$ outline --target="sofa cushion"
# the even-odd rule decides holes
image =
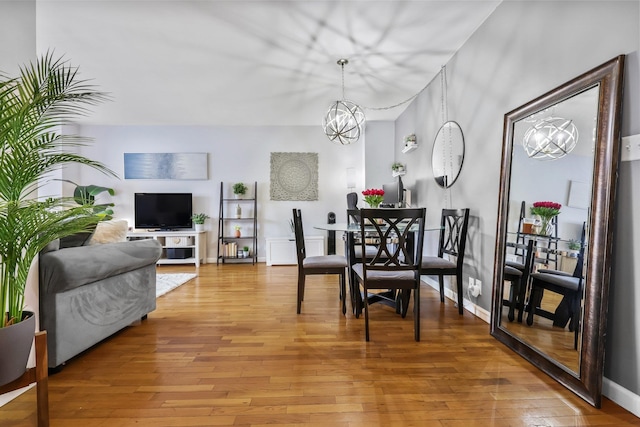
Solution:
[[[127,240],[128,224],[127,220],[108,220],[106,221],[102,221],[98,223],[94,232],[88,244],[90,245],[110,243],[123,242]]]
[[[40,292],[50,294],[64,291],[95,282],[102,279],[137,269],[151,264],[155,264],[161,254],[162,248],[160,243],[152,239],[68,248],[40,254]]]

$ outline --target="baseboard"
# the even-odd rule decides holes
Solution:
[[[468,299],[463,297],[463,307],[464,309],[487,323],[491,322],[490,321],[490,312],[483,308],[477,305],[473,302]],[[439,282],[435,279],[428,276],[422,276],[421,279],[422,281],[439,292]],[[445,287],[445,297],[457,303],[457,292],[456,292],[449,288]]]
[[[605,377],[603,380],[603,395],[630,412],[639,417],[640,417],[640,396],[634,393],[629,390]]]

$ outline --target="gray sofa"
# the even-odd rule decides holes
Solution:
[[[49,250],[40,254],[39,265],[39,299],[40,329],[47,331],[49,367],[54,369],[68,360],[137,320],[144,319],[156,306],[156,262],[162,253],[161,245],[154,239],[136,241],[100,244]]]

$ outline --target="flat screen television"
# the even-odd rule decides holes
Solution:
[[[400,176],[398,176],[395,182],[383,185],[384,194],[383,198],[382,207],[402,207],[404,202],[404,189],[402,180]]]
[[[134,202],[135,228],[140,229],[158,229],[162,230],[185,229],[192,228],[192,193],[135,193]]]

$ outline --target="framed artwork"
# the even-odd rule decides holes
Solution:
[[[298,153],[272,152],[270,160],[270,199],[276,201],[309,201],[318,200],[318,153]]]
[[[208,160],[207,153],[124,153],[124,179],[131,179],[182,180],[208,180],[207,166]]]

